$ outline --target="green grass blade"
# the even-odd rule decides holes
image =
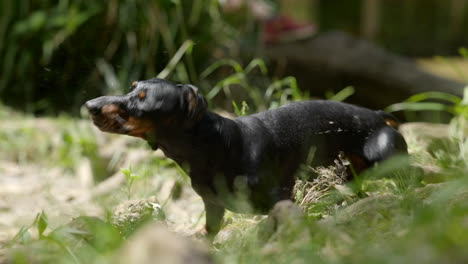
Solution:
[[[407,99],[408,102],[418,102],[430,99],[438,99],[447,101],[451,102],[455,104],[459,104],[460,103],[462,99],[459,97],[448,93],[440,92],[423,92],[425,93],[420,93],[412,96]]]
[[[227,87],[234,84],[242,84],[245,77],[246,76],[242,73],[236,73],[222,80],[216,84],[216,85],[206,96],[207,99],[210,100],[216,96],[223,88],[223,87]]]
[[[387,112],[393,112],[406,110],[415,111],[445,111],[450,113],[454,113],[453,107],[441,103],[427,102],[403,102],[401,103],[393,104],[384,109]]]
[[[258,67],[260,70],[262,74],[267,74],[268,71],[265,63],[262,59],[256,58],[255,57],[247,66],[244,72],[247,74],[251,71],[256,67]]]
[[[329,99],[329,100],[338,101],[342,102],[355,93],[355,91],[354,87],[350,86],[346,87],[334,95],[330,98]]]
[[[167,78],[167,77],[175,68],[183,56],[185,54],[190,52],[194,44],[192,40],[186,40],[181,46],[169,62],[165,69],[158,74],[157,77],[162,79]]]
[[[216,70],[221,67],[226,66],[231,66],[234,70],[236,73],[243,72],[243,67],[236,61],[232,59],[222,59],[212,64],[202,72],[200,76],[202,80],[203,79],[204,79],[214,72]]]

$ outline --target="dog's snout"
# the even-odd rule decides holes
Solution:
[[[92,115],[96,115],[100,114],[101,110],[101,104],[96,101],[96,99],[92,99],[94,100],[90,100],[85,103],[85,106]]]

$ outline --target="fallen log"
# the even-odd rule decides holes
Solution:
[[[263,56],[277,63],[278,67],[283,69],[282,75],[291,75],[296,77],[301,88],[309,91],[312,95],[323,96],[326,90],[336,92],[347,86],[354,86],[356,93],[347,101],[373,108],[384,108],[390,104],[400,102],[412,95],[423,92],[432,91],[445,92],[461,96],[465,85],[463,83],[434,75],[423,70],[412,60],[392,53],[368,41],[356,38],[343,32],[332,32],[317,35],[316,37],[301,41],[274,44],[266,47]]]

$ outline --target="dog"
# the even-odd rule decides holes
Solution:
[[[206,233],[213,235],[219,231],[225,209],[241,213],[247,208],[236,205],[235,193],[241,193],[249,203],[251,212],[266,213],[276,202],[291,198],[295,177],[301,165],[324,166],[330,165],[341,153],[360,171],[397,153],[407,153],[407,146],[405,140],[397,130],[397,121],[389,114],[335,101],[318,100],[294,102],[275,109],[233,119],[225,118],[208,110],[206,100],[194,85],[186,84],[178,84],[165,80],[156,78],[132,83],[131,90],[128,94],[117,96],[103,96],[89,101],[85,103],[95,125],[102,131],[133,136],[145,139],[154,150],[161,149],[166,156],[188,169],[193,189],[201,196],[206,210]]]

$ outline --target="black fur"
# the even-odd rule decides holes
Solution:
[[[234,211],[244,211],[245,207],[236,205],[237,194],[238,190],[249,203],[253,212],[265,213],[279,200],[290,199],[296,173],[299,167],[308,160],[312,160],[311,165],[331,165],[341,152],[350,157],[359,158],[366,168],[398,152],[406,152],[406,144],[402,136],[386,122],[391,117],[385,113],[334,101],[305,101],[293,103],[271,110],[231,120],[220,116],[207,110],[206,101],[196,88],[190,85],[180,85],[160,79],[153,79],[138,82],[129,94],[122,96],[105,96],[87,102],[86,106],[92,114],[98,128],[109,117],[100,117],[100,110],[107,104],[118,105],[120,112],[118,116],[124,119],[133,116],[141,119],[144,124],[150,124],[152,128],[141,135],[155,149],[160,148],[167,156],[183,166],[187,165],[194,190],[202,197],[207,213],[207,231],[215,234],[219,229],[225,208]],[[132,132],[123,130],[117,126],[103,131],[127,134]],[[147,95],[142,99],[137,96],[142,90]]]

